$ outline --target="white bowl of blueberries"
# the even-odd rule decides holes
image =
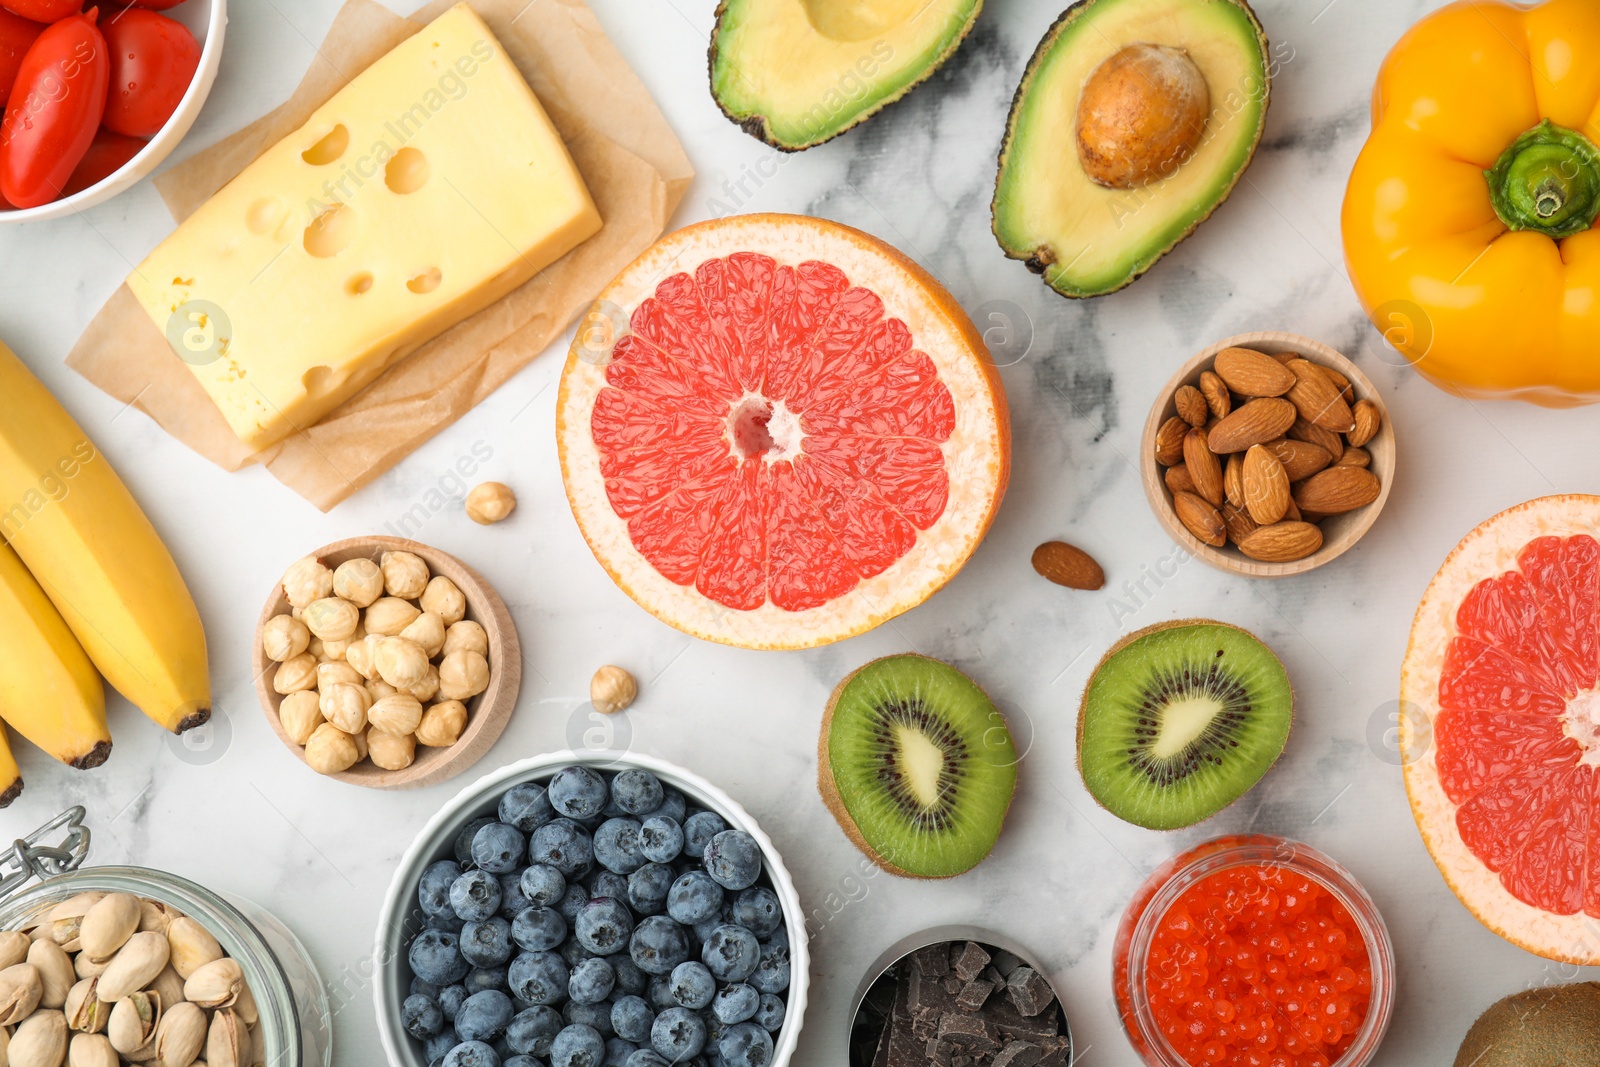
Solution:
[[[427,823],[402,859],[386,897],[376,937],[378,1025],[388,1060],[407,1067],[781,1067],[792,1058],[805,1008],[808,962],[800,899],[772,843],[743,809],[709,782],[670,764],[641,755],[560,752],[507,765],[461,792]]]

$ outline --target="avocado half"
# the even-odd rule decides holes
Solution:
[[[877,113],[933,74],[967,36],[981,10],[984,0],[721,0],[711,40],[709,62],[712,95],[724,113],[748,133],[784,151],[798,151],[827,141]]]
[[[1205,220],[1228,196],[1252,158],[1262,134],[1270,95],[1269,44],[1261,25],[1245,0],[1080,0],[1062,14],[1040,42],[1015,93],[1000,154],[991,225],[1006,255],[1023,261],[1061,295],[1077,298],[1104,295],[1129,285]],[[1173,172],[1139,187],[1111,189],[1092,181],[1081,164],[1075,132],[1081,88],[1100,64],[1126,47],[1140,42],[1182,49],[1204,74],[1211,106],[1197,147]]]

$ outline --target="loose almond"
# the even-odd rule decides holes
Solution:
[[[1361,468],[1369,468],[1371,461],[1371,456],[1365,449],[1357,447],[1347,447],[1337,466],[1353,466]]]
[[[1243,507],[1245,502],[1243,483],[1242,479],[1243,471],[1243,453],[1234,453],[1229,456],[1225,466],[1224,475],[1224,493],[1226,501],[1238,507]]]
[[[1210,409],[1202,393],[1195,386],[1185,385],[1176,390],[1174,400],[1178,415],[1194,427],[1204,427],[1210,414]]]
[[[1199,388],[1213,417],[1220,419],[1225,417],[1230,413],[1232,404],[1230,391],[1220,377],[1213,370],[1202,371],[1199,380]]]
[[[1259,527],[1244,508],[1230,503],[1225,503],[1220,510],[1228,539],[1236,544]]]
[[[1105,578],[1103,569],[1092,557],[1077,547],[1061,541],[1051,541],[1039,545],[1032,554],[1032,566],[1040,575],[1057,584],[1078,590],[1098,590],[1104,586]]]
[[[1214,506],[1219,505],[1225,497],[1221,464],[1217,457],[1209,448],[1205,431],[1193,427],[1185,437],[1183,448],[1183,458],[1196,493]]]
[[[1349,432],[1354,426],[1353,414],[1331,379],[1326,376],[1321,368],[1304,359],[1290,361],[1286,366],[1298,380],[1287,394],[1302,418],[1313,424],[1334,432]]]
[[[1164,473],[1164,480],[1169,492],[1193,492],[1195,487],[1186,465],[1181,463],[1176,466],[1167,468]]]
[[[1251,447],[1245,455],[1242,478],[1246,507],[1253,521],[1262,526],[1274,524],[1282,519],[1290,501],[1290,484],[1282,464],[1271,450],[1261,445]]]
[[[1380,493],[1380,484],[1377,478],[1365,469],[1353,466],[1334,466],[1312,476],[1297,487],[1293,496],[1294,502],[1302,511],[1330,515],[1341,514],[1366,505],[1376,500]]]
[[[1191,534],[1204,543],[1216,547],[1226,544],[1226,529],[1218,509],[1199,496],[1191,493],[1179,493],[1174,496],[1174,509],[1180,521]]]
[[[1377,433],[1381,423],[1381,415],[1376,404],[1369,400],[1364,399],[1356,402],[1353,407],[1354,428],[1348,433],[1348,444],[1353,447],[1364,447]]]
[[[1286,475],[1291,483],[1299,481],[1329,466],[1332,458],[1325,449],[1309,442],[1285,438],[1279,438],[1267,444],[1284,468]]]
[[[1251,446],[1282,436],[1296,421],[1296,407],[1288,401],[1280,398],[1264,398],[1249,401],[1236,409],[1218,423],[1207,439],[1212,453],[1225,454],[1245,451]]]
[[[1248,397],[1275,397],[1285,395],[1296,383],[1296,376],[1273,358],[1257,351],[1243,348],[1228,348],[1217,354],[1213,367],[1216,373],[1233,391]]]
[[[1318,446],[1328,453],[1331,462],[1337,462],[1345,447],[1343,438],[1339,435],[1314,424],[1302,418],[1298,418],[1286,433],[1289,438],[1306,442]]]
[[[1178,416],[1174,416],[1165,421],[1156,433],[1154,447],[1156,461],[1164,466],[1173,466],[1183,461],[1183,440],[1191,428],[1185,420]]]
[[[1302,559],[1314,553],[1321,547],[1323,539],[1320,528],[1305,522],[1285,521],[1258,528],[1238,542],[1239,551],[1252,558],[1264,562],[1289,562]]]

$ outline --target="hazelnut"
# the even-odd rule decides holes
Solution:
[[[282,585],[286,598],[293,607],[303,609],[316,600],[330,596],[333,588],[333,572],[314,557],[308,556],[292,564],[283,576]]]
[[[464,700],[483,692],[489,684],[489,669],[487,661],[482,654],[471,651],[458,651],[446,656],[439,665],[439,694],[448,700]]]
[[[368,731],[362,730],[350,736],[357,749],[358,755],[358,762],[367,759],[369,752],[369,748],[366,736]]]
[[[433,664],[429,664],[427,676],[419,684],[406,688],[400,691],[414,697],[421,702],[426,703],[434,699],[438,692],[440,682],[438,670]]]
[[[606,665],[597,670],[591,680],[590,692],[591,702],[596,710],[604,714],[611,714],[629,707],[637,697],[637,683],[633,676],[623,668],[612,665]]]
[[[439,655],[446,637],[446,621],[438,614],[430,610],[425,610],[414,621],[400,632],[399,637],[412,641],[421,646],[430,658]]]
[[[320,711],[320,698],[318,693],[306,690],[288,694],[278,707],[278,719],[285,732],[295,744],[304,746],[313,732],[325,719]]]
[[[381,679],[376,677],[368,680],[365,687],[374,702],[384,697],[396,694],[398,690]]]
[[[304,623],[288,614],[280,614],[269,620],[263,628],[262,637],[263,650],[271,661],[282,662],[307,651],[311,635]]]
[[[308,740],[304,750],[305,761],[313,770],[323,774],[334,774],[348,769],[362,758],[360,749],[353,737],[330,724],[324,723],[316,728]]]
[[[383,639],[383,635],[367,634],[357,641],[352,642],[345,652],[345,662],[354,669],[365,679],[370,679],[376,675],[375,654],[377,643]]]
[[[357,685],[364,685],[365,679],[347,663],[335,661],[325,662],[318,663],[317,672],[317,689],[324,690],[336,683],[347,683]]]
[[[426,563],[417,555],[404,551],[384,552],[381,558],[381,569],[387,595],[406,600],[414,600],[421,596],[429,580],[430,574]]]
[[[496,523],[508,517],[515,508],[517,502],[514,492],[503,483],[490,481],[477,485],[468,494],[465,500],[466,515],[475,522],[484,525]]]
[[[394,597],[384,597],[374,602],[365,612],[364,625],[367,633],[388,636],[397,635],[421,614],[421,610],[407,600]]]
[[[340,641],[321,641],[322,650],[319,658],[320,662],[338,661],[342,662],[346,660],[349,647],[359,643],[365,635],[362,627],[358,625],[354,634],[348,639]]]
[[[395,735],[409,735],[417,729],[423,714],[422,704],[414,698],[403,694],[394,694],[374,703],[367,715],[368,724],[374,729]]]
[[[484,656],[488,655],[488,642],[485,630],[477,621],[463,620],[448,626],[441,652],[445,656],[457,651],[475,651]]]
[[[417,742],[430,747],[447,747],[454,744],[460,738],[469,717],[464,704],[458,700],[448,700],[431,706],[425,711],[415,731]]]
[[[315,601],[306,607],[303,613],[303,621],[312,634],[326,642],[348,640],[356,631],[361,619],[360,610],[351,602],[335,597],[327,597]]]
[[[340,564],[333,574],[333,590],[336,595],[355,604],[358,608],[366,608],[383,595],[385,583],[381,569],[372,559],[356,558]]]
[[[319,696],[319,711],[323,719],[346,733],[357,734],[368,725],[369,707],[375,705],[364,686],[347,683],[336,683],[322,690]]]
[[[398,771],[409,767],[415,760],[415,738],[410,734],[392,734],[373,727],[366,735],[370,758],[373,764],[385,770]]]
[[[386,637],[378,646],[374,661],[379,676],[387,683],[399,689],[405,689],[418,685],[426,678],[429,667],[429,656],[419,644],[404,637]]]
[[[275,692],[286,695],[290,693],[315,688],[317,678],[316,673],[317,663],[316,659],[308,650],[281,663],[274,674],[273,687]]]
[[[466,608],[465,597],[455,583],[443,575],[431,578],[420,598],[420,605],[424,612],[431,612],[439,615],[446,626],[459,622],[464,616]]]

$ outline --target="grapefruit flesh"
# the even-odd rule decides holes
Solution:
[[[958,571],[987,529],[1004,489],[1009,467],[1009,437],[1003,393],[978,333],[947,292],[912,262],[867,234],[821,220],[784,215],[752,215],[694,225],[664,238],[604,291],[587,322],[609,324],[617,334],[596,344],[592,331],[580,330],[563,374],[558,409],[558,440],[569,501],[588,544],[620,587],[659,618],[699,637],[756,648],[809,647],[858,633],[918,604]]]
[[[1533,500],[1487,520],[1456,547],[1430,585],[1417,614],[1402,674],[1402,752],[1421,754],[1404,768],[1407,790],[1422,835],[1451,888],[1482,922],[1507,939],[1542,956],[1582,964],[1600,963],[1600,539],[1600,497],[1569,495]],[[1419,736],[1423,722],[1431,723],[1432,747]]]

